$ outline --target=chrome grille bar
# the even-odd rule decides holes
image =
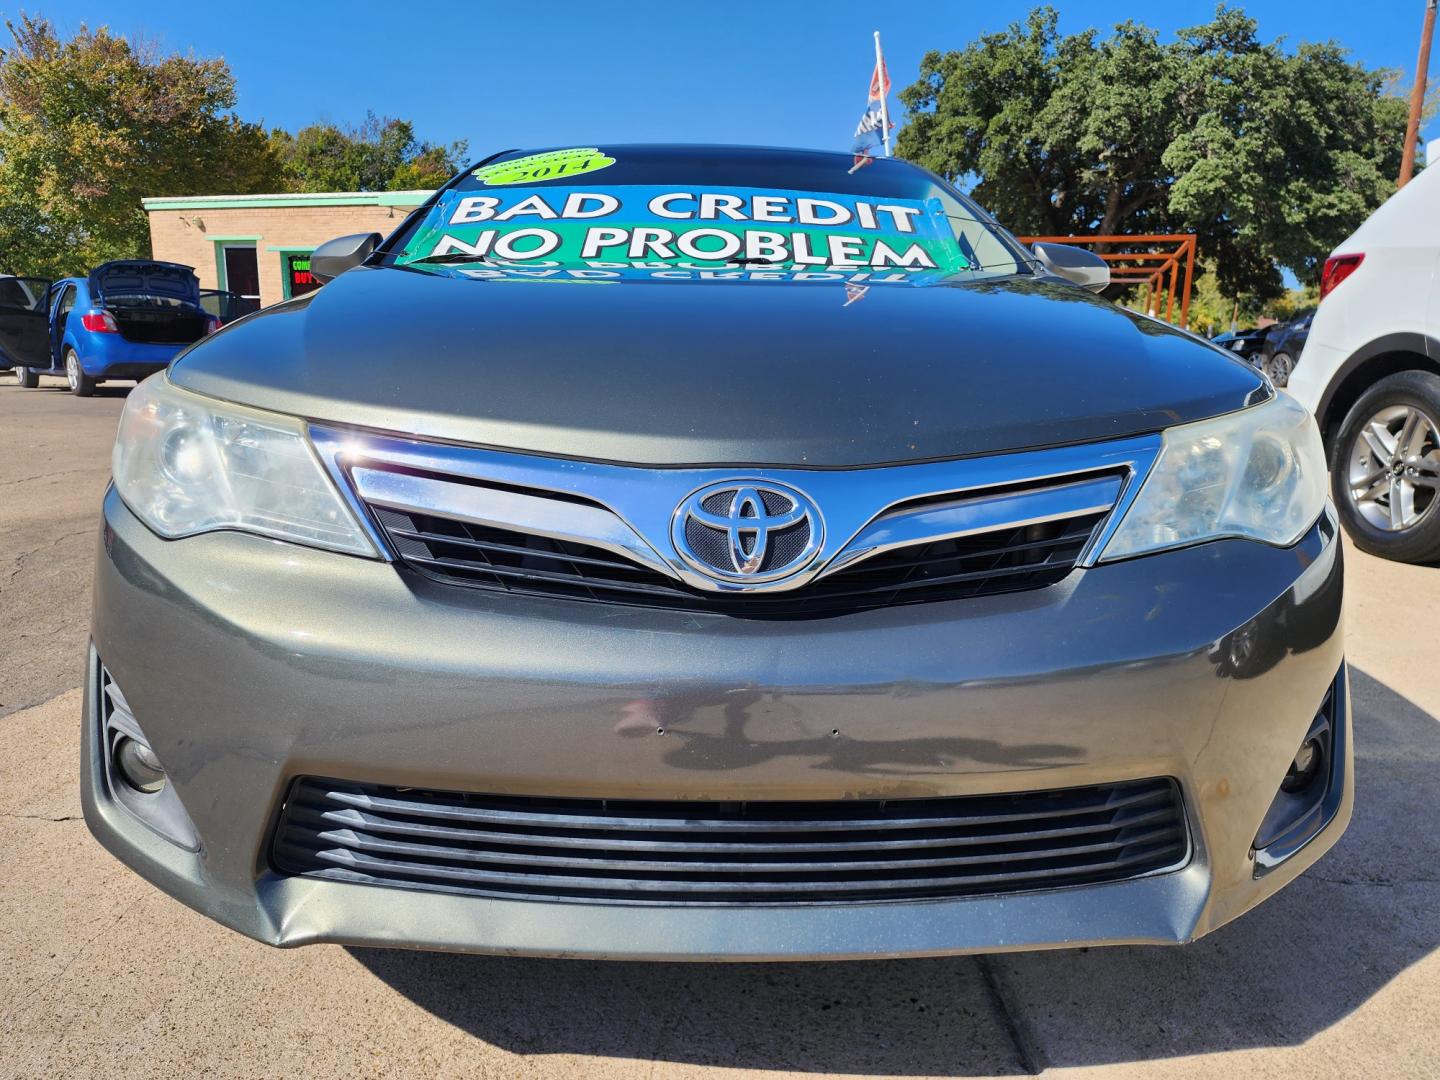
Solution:
[[[883,513],[863,529],[823,571],[822,576],[873,556],[903,548],[1001,530],[1105,513],[1113,507],[1123,484],[1120,476],[1106,475],[1095,478],[1035,489],[964,498],[940,504],[927,503],[917,507],[900,507]]]
[[[357,466],[350,475],[361,498],[369,505],[435,516],[586,545],[617,553],[667,576],[674,576],[665,561],[615,513],[598,506],[406,473]]]

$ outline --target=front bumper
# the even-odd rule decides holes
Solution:
[[[88,680],[82,784],[86,822],[109,850],[168,893],[236,930],[277,946],[330,942],[503,953],[663,959],[785,959],[923,955],[1091,944],[1188,941],[1232,919],[1289,881],[1336,841],[1351,814],[1350,740],[1337,739],[1339,797],[1323,828],[1291,857],[1258,875],[1251,843],[1301,740],[1332,683],[1343,698],[1340,544],[1327,518],[1290,550],[1230,540],[1075,572],[1060,585],[1032,592],[873,611],[826,620],[770,622],[482,593],[406,578],[394,566],[228,532],[166,542],[149,532],[110,491],[97,563],[92,662],[102,657],[165,766],[201,840],[194,854],[168,843],[111,799],[102,781],[94,679]],[[279,875],[267,857],[280,799],[301,774],[458,791],[651,799],[806,800],[918,797],[1053,789],[1159,776],[1177,777],[1187,805],[1193,856],[1181,870],[1121,882],[959,899],[821,905],[655,906],[484,898]],[[636,730],[637,703],[665,727]]]

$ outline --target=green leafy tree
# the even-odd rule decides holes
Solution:
[[[417,139],[412,124],[406,120],[377,117],[372,111],[358,128],[344,129],[328,122],[307,126],[294,135],[278,129],[270,134],[270,148],[280,162],[288,189],[304,192],[402,190],[439,187],[461,169],[468,148],[464,140],[448,145],[435,145]]]
[[[1319,301],[1318,286],[1313,284],[1287,291],[1280,296],[1269,300],[1263,307],[1262,314],[1279,321],[1286,321],[1304,310],[1316,308]]]
[[[234,115],[235,85],[225,60],[162,54],[154,47],[83,26],[70,40],[62,40],[46,19],[23,16],[6,24],[14,45],[0,51],[0,272],[51,275],[76,272],[110,258],[143,257],[149,254],[149,231],[141,197],[274,190],[281,176],[261,128]]]
[[[1181,31],[1173,42],[1162,42],[1155,30],[1128,20],[1103,39],[1096,30],[1059,35],[1055,10],[1044,6],[1005,31],[983,37],[962,51],[927,53],[917,81],[900,93],[910,117],[898,137],[899,154],[958,181],[973,180],[976,199],[1022,234],[1121,234],[1195,232],[1203,253],[1216,262],[1219,292],[1265,299],[1283,294],[1280,265],[1313,282],[1327,253],[1395,190],[1406,118],[1406,103],[1385,89],[1389,73],[1365,68],[1334,43],[1300,45],[1293,53],[1259,39],[1255,20],[1222,5],[1211,23]]]
[[[1189,307],[1189,328],[1197,333],[1210,337],[1229,329],[1235,309],[1232,301],[1221,295],[1212,263],[1198,265]]]

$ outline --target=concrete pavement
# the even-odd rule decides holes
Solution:
[[[318,946],[283,953],[246,940],[183,908],[122,867],[92,840],[80,819],[76,781],[79,697],[95,519],[123,390],[85,401],[54,388],[26,392],[0,373],[0,748],[0,913],[0,1076],[438,1076],[1007,1075],[1379,1077],[1440,1075],[1440,869],[1440,810],[1433,797],[1440,760],[1440,570],[1399,566],[1350,552],[1349,609],[1357,753],[1357,811],[1349,833],[1311,872],[1260,908],[1198,943],[1181,949],[1120,948],[900,962],[709,966],[519,960]]]

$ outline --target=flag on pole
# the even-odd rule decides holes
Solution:
[[[876,59],[870,82],[866,106],[855,132],[852,150],[854,157],[852,172],[871,162],[876,148],[883,148],[884,156],[889,156],[889,134],[893,127],[888,118],[888,97],[891,87],[891,83],[881,49],[879,32],[875,31]]]
[[[868,101],[879,102],[890,94],[891,82],[882,56],[878,56],[876,66],[871,78]]]
[[[878,104],[867,106],[855,131],[853,148],[856,168],[868,163],[873,156],[873,151],[881,147],[884,141],[881,135],[883,121],[880,108]]]

